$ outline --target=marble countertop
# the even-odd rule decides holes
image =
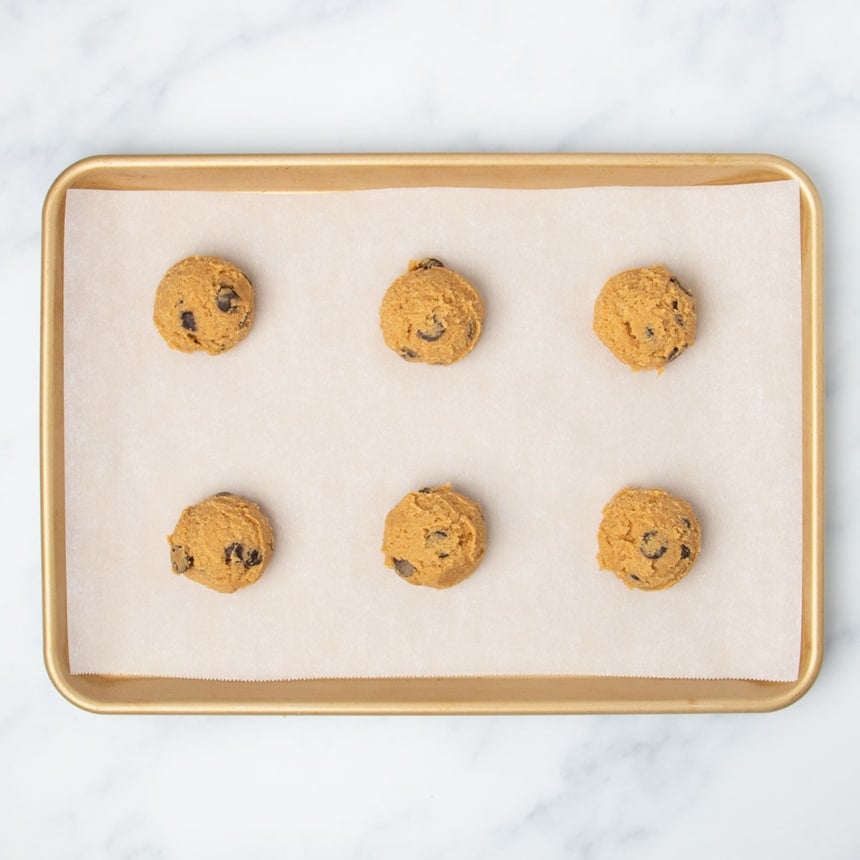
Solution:
[[[0,642],[3,688],[0,703],[0,853],[5,857],[157,858],[218,857],[482,858],[853,857],[860,855],[856,786],[860,754],[855,712],[860,633],[860,583],[850,562],[860,450],[856,391],[860,382],[860,295],[852,272],[860,267],[860,172],[857,167],[860,11],[847,2],[616,2],[604,4],[364,0],[286,0],[243,4],[184,2],[146,4],[9,0],[0,6],[0,152],[7,167],[0,178],[0,263],[7,315],[0,348],[6,373],[0,422],[0,520],[6,561]],[[98,717],[73,708],[54,691],[42,663],[37,450],[40,206],[52,179],[71,162],[95,153],[340,152],[351,151],[655,151],[772,152],[791,159],[809,173],[822,195],[826,220],[827,494],[826,656],[819,679],[805,698],[783,711],[764,715],[345,718]]]

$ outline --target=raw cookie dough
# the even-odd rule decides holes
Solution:
[[[254,292],[251,283],[241,270],[227,261],[212,256],[193,256],[182,260],[170,268],[157,287],[153,319],[157,329],[169,346],[184,352],[205,351],[213,355],[226,351],[246,337],[250,330],[254,317]]]
[[[607,280],[595,303],[593,329],[602,342],[623,362],[635,370],[656,369],[660,373],[665,365],[676,358],[695,341],[696,331],[695,299],[686,287],[664,266],[657,265],[623,272]]]
[[[174,572],[222,593],[230,593],[256,582],[263,573],[274,550],[274,536],[269,522],[256,503],[230,493],[219,493],[185,509],[182,513],[173,532],[168,538],[172,568]]]
[[[471,352],[480,337],[485,311],[481,297],[470,283],[457,273],[445,267],[439,260],[429,258],[418,261],[411,261],[407,273],[396,279],[387,290],[380,307],[380,323],[386,344],[407,361],[449,366]]]
[[[385,556],[385,565],[395,570],[407,583],[441,589],[456,585],[474,572],[484,554],[486,546],[486,528],[480,506],[468,498],[452,490],[450,483],[434,489],[428,488],[408,494],[386,516],[382,549]]]
[[[685,501],[659,489],[625,488],[617,493],[605,507],[598,533],[598,561],[601,568],[613,571],[628,587],[646,590],[660,590],[674,585],[689,572],[699,554],[701,538],[700,526],[690,505]]]

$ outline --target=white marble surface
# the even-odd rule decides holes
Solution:
[[[856,394],[860,380],[860,300],[855,271],[860,269],[860,173],[857,166],[860,11],[850,2],[611,2],[345,2],[336,0],[242,3],[127,3],[6,0],[0,6],[0,262],[6,324],[0,346],[5,373],[0,424],[0,513],[5,577],[0,624],[0,855],[7,857],[153,858],[228,857],[473,858],[858,857],[857,661],[860,656],[860,585],[852,559],[860,450]],[[822,194],[826,213],[828,430],[827,651],[821,677],[806,697],[785,711],[764,715],[520,718],[243,718],[97,717],[74,709],[53,690],[42,665],[36,426],[41,201],[53,177],[70,162],[96,152],[349,151],[354,150],[770,151],[786,156],[808,170]]]

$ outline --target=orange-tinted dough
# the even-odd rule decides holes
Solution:
[[[170,268],[159,284],[156,293],[153,320],[164,340],[173,348],[185,352],[205,351],[213,355],[226,351],[245,338],[250,331],[254,318],[254,290],[248,278],[235,265],[219,258],[208,256],[193,256],[182,260]]]
[[[597,297],[594,309],[593,329],[602,342],[623,362],[635,370],[655,369],[661,372],[665,365],[676,358],[695,341],[697,325],[695,299],[686,287],[664,266],[656,265],[622,272],[608,280]]]
[[[222,593],[230,593],[256,582],[264,571],[274,551],[274,537],[270,522],[256,503],[229,493],[219,493],[185,509],[182,513],[173,532],[169,537],[171,565],[174,572]]]
[[[483,557],[486,547],[487,532],[481,509],[477,503],[451,489],[451,485],[447,484],[434,489],[428,488],[408,494],[388,514],[385,521],[382,550],[385,555],[385,564],[396,571],[400,577],[411,584],[443,589],[460,583],[474,572]]]
[[[429,258],[410,262],[408,271],[393,282],[385,293],[380,310],[380,323],[386,344],[407,361],[443,365],[448,365],[461,359],[473,349],[480,336],[485,315],[484,305],[479,294],[469,282],[436,259]]]
[[[689,503],[660,489],[625,488],[617,493],[605,507],[598,533],[598,561],[601,568],[611,570],[629,587],[647,590],[660,590],[674,585],[688,573],[699,554],[701,543],[700,525]]]

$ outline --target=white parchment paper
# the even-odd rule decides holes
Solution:
[[[727,187],[597,188],[555,190],[407,189],[315,194],[68,191],[65,238],[65,427],[69,645],[72,671],[237,679],[418,675],[594,674],[794,680],[799,668],[801,601],[801,339],[799,192],[794,182]],[[703,550],[691,574],[674,589],[653,593],[632,591],[596,565],[596,533],[603,505],[624,485],[663,487],[690,500],[703,524]],[[413,257],[437,256],[477,285],[489,309],[481,342],[465,360],[448,368],[408,364],[384,347],[377,312],[383,292]],[[384,515],[407,491],[448,481],[483,504],[489,531],[488,552],[477,573],[457,588],[440,592],[408,585],[382,565],[381,536]],[[622,268],[667,263],[697,295],[698,342],[661,376],[627,370],[591,332],[592,304],[604,281]],[[257,288],[258,310],[253,332],[236,349],[217,357],[171,351],[150,321],[155,288],[168,266],[190,254],[217,254],[240,264]],[[261,581],[235,595],[219,595],[171,573],[166,538],[184,507],[222,489],[244,494],[262,504],[276,528],[276,553]]]

